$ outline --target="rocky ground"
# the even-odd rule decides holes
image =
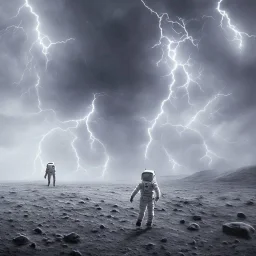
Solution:
[[[0,255],[113,255],[178,255],[182,256],[201,255],[223,256],[228,255],[251,256],[256,255],[256,246],[255,235],[252,228],[256,225],[256,190],[254,186],[240,186],[236,184],[218,183],[204,184],[178,181],[171,183],[159,184],[164,196],[156,205],[155,214],[155,221],[152,229],[146,229],[144,221],[142,229],[136,229],[135,225],[138,209],[138,194],[132,205],[129,201],[130,195],[136,184],[127,185],[107,184],[59,184],[55,187],[47,187],[44,183],[28,184],[0,184]],[[222,225],[231,222],[243,222],[251,225],[252,227],[227,226]]]

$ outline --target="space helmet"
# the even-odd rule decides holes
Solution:
[[[151,182],[155,180],[155,172],[152,170],[146,170],[142,172],[141,176],[141,180],[145,182]]]

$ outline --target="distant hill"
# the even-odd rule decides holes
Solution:
[[[215,180],[221,176],[223,175],[223,171],[211,170],[204,170],[195,173],[182,179],[182,181],[195,182],[203,183],[208,182]]]
[[[239,169],[235,171],[222,176],[217,178],[217,181],[223,182],[240,183],[252,184],[256,184],[256,166],[251,166],[247,167],[244,167]]]

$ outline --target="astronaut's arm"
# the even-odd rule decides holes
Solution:
[[[44,178],[46,178],[48,174],[48,169],[46,169]]]
[[[159,187],[157,183],[155,183],[154,186],[154,190],[156,194],[156,201],[158,201],[160,197],[161,193]]]
[[[136,188],[134,190],[131,195],[131,198],[130,200],[132,203],[133,199],[139,191],[141,188],[141,184],[138,184]]]

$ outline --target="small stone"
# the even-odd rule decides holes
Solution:
[[[234,243],[237,244],[241,242],[237,239],[235,239]]]
[[[185,224],[185,220],[180,220],[180,224]]]
[[[150,243],[149,242],[146,246],[146,249],[149,250],[153,249],[155,245],[156,244]]]
[[[41,229],[38,227],[34,229],[34,232],[37,234],[42,234],[43,233]]]
[[[69,246],[66,244],[62,244],[62,247],[67,248]]]
[[[24,214],[24,217],[27,218],[28,216],[28,214]]]
[[[100,226],[100,229],[105,229],[105,227],[102,223]]]
[[[188,243],[191,245],[196,245],[196,241],[194,240]]]
[[[91,232],[93,233],[97,233],[100,232],[96,229],[92,229]]]
[[[202,220],[201,216],[197,215],[195,215],[192,217],[194,221],[198,221]]]
[[[116,209],[112,209],[111,212],[116,213],[120,212]]]
[[[247,218],[246,217],[246,215],[244,213],[240,212],[238,214],[237,212],[237,217],[243,219]]]
[[[20,235],[15,238],[13,240],[14,243],[19,246],[27,244],[29,241],[29,240],[26,236],[22,235]]]
[[[226,203],[226,206],[228,207],[232,207],[234,206],[230,203]]]
[[[227,241],[223,241],[222,244],[224,245],[228,245]]]
[[[77,250],[72,250],[70,254],[72,256],[82,256],[82,254]]]
[[[246,202],[246,205],[250,205],[248,206],[254,205],[254,204],[253,200],[250,200]]]
[[[82,200],[78,202],[80,203],[78,204],[84,204],[86,203]]]
[[[72,243],[78,243],[80,240],[80,236],[77,234],[73,232],[67,235],[64,235],[63,241],[64,240],[65,242]]]
[[[197,223],[192,223],[186,228],[189,230],[193,231],[197,231],[201,228],[200,227]]]
[[[115,208],[118,208],[118,205],[116,204],[112,206]]]
[[[100,207],[95,208],[98,210],[102,210],[102,208]]]
[[[167,238],[163,238],[162,237],[161,242],[166,243],[167,242]]]
[[[36,248],[36,244],[35,243],[31,243],[30,246],[30,247],[35,249]]]

